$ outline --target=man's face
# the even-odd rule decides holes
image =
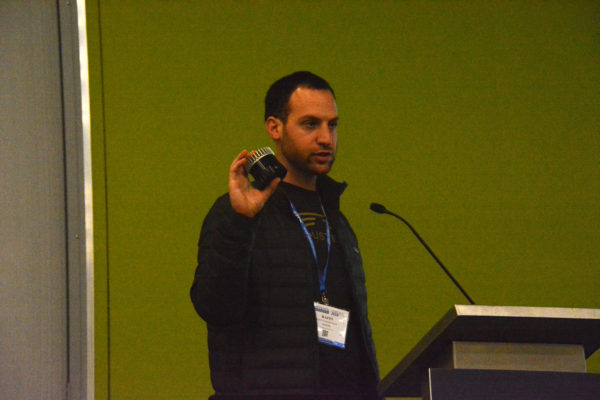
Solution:
[[[283,125],[281,139],[279,143],[280,156],[289,169],[294,169],[290,173],[302,175],[306,177],[325,174],[329,172],[334,162],[336,153],[338,114],[335,100],[330,90],[318,90],[299,87],[291,94],[288,106],[289,113],[285,124]]]

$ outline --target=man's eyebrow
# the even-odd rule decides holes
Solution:
[[[337,116],[333,118],[329,119],[320,117],[312,114],[308,114],[303,116],[302,116],[298,119],[302,120],[311,119],[322,120],[331,121],[335,121],[339,120],[339,117]]]

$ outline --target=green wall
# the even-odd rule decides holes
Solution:
[[[194,311],[188,296],[195,266],[196,245],[201,222],[215,198],[227,190],[228,165],[241,149],[271,145],[262,125],[263,95],[271,81],[295,70],[307,69],[325,76],[336,90],[340,115],[338,161],[331,175],[350,184],[341,204],[359,236],[367,275],[371,316],[382,374],[387,373],[453,304],[466,302],[408,230],[393,218],[374,214],[367,208],[372,200],[383,203],[409,220],[479,304],[600,308],[600,118],[600,3],[593,1],[506,2],[484,1],[88,1],[95,218],[96,394],[99,399],[201,399],[211,394],[204,325]],[[589,362],[589,371],[600,372],[600,357],[597,353]]]

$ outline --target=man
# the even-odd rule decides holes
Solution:
[[[250,155],[245,149],[234,159],[229,172],[229,192],[216,201],[204,221],[199,241],[198,264],[190,296],[198,313],[207,323],[211,379],[218,399],[242,395],[269,398],[376,399],[375,389],[379,376],[370,324],[367,317],[365,278],[356,238],[348,222],[339,210],[339,198],[346,186],[327,177],[336,157],[338,113],[333,90],[325,80],[309,72],[296,72],[277,81],[270,87],[265,99],[265,126],[276,147],[276,158],[288,171],[281,183],[278,177],[262,192],[251,185],[243,167]]]

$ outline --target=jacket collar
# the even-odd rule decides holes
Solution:
[[[338,199],[345,190],[347,186],[347,182],[338,182],[326,175],[322,175],[317,177],[317,189],[322,196],[327,197],[333,197]]]

